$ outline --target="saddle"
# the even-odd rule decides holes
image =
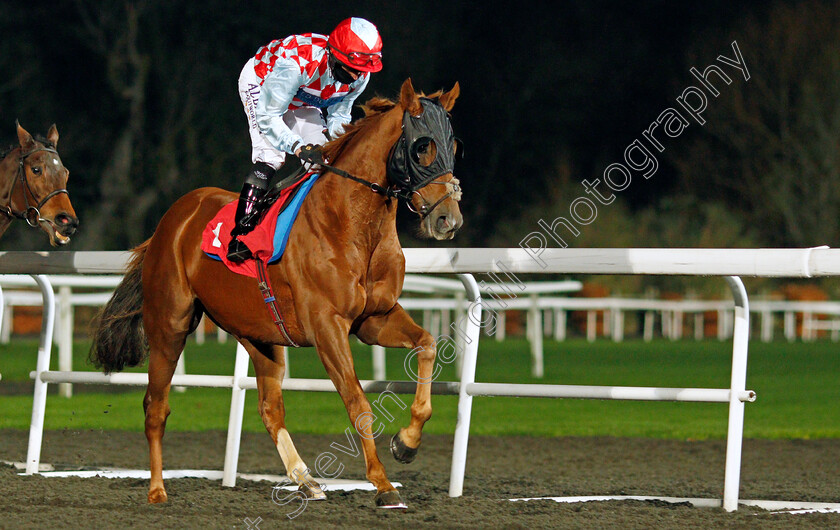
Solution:
[[[280,206],[278,213],[281,213],[293,199],[296,193],[282,193],[286,190],[295,186],[307,175],[307,171],[298,157],[287,157],[286,163],[278,169],[275,177],[279,180],[264,195],[257,200],[255,209],[251,217],[256,217],[257,225],[262,221],[267,211],[282,197],[284,202]],[[246,220],[250,222],[250,218]]]
[[[236,264],[227,260],[227,248],[231,239],[230,232],[234,224],[234,215],[238,201],[234,200],[224,206],[206,226],[202,236],[201,249],[211,258],[221,261],[233,272],[255,278],[259,277],[256,262],[267,264],[278,261],[284,252],[292,225],[306,196],[320,175],[311,171],[295,171],[288,174],[261,198],[257,214],[259,222],[252,232],[238,237],[251,249],[255,259]]]

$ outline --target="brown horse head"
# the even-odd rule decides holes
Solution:
[[[413,191],[409,204],[410,208],[420,215],[420,235],[438,240],[451,240],[463,224],[463,219],[458,203],[462,195],[458,179],[448,170],[427,184]],[[417,147],[411,154],[419,166],[428,168],[437,160],[440,151],[446,149],[451,150],[451,155],[456,155],[461,144],[452,136],[452,145],[438,146],[436,140],[432,138],[418,143]],[[420,101],[421,95],[415,92],[410,79],[407,79],[402,86],[400,97],[400,106],[413,117],[421,116],[424,111]],[[451,110],[460,93],[460,85],[456,82],[452,89],[446,93],[439,92],[426,97],[437,101],[447,113]]]
[[[0,167],[0,188],[4,193],[6,205],[0,206],[10,219],[15,218],[23,219],[32,227],[40,227],[48,235],[52,246],[60,246],[69,243],[72,235],[76,232],[79,222],[69,198],[66,188],[69,172],[63,165],[56,149],[59,136],[56,126],[52,124],[45,138],[35,138],[17,123],[17,134],[20,145],[8,154]]]

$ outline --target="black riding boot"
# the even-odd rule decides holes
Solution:
[[[228,249],[227,257],[230,262],[239,263],[253,257],[251,252],[246,245],[239,240],[238,236],[250,233],[256,225],[259,217],[257,209],[257,203],[267,190],[269,181],[276,171],[265,163],[257,162],[246,180],[241,191],[235,215],[235,225],[231,232],[232,237]]]

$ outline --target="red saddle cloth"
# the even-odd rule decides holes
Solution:
[[[232,238],[230,233],[235,224],[234,218],[238,199],[223,206],[216,215],[206,226],[202,235],[201,249],[212,258],[222,261],[231,271],[254,278],[258,277],[256,264],[254,260],[246,260],[241,263],[233,263],[227,259],[227,252],[229,244]],[[251,250],[254,257],[268,264],[274,252],[274,238],[278,222],[278,216],[286,205],[290,197],[306,178],[302,178],[297,184],[283,190],[278,198],[270,207],[253,231],[238,238]]]

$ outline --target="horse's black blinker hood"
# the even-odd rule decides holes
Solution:
[[[423,187],[439,176],[454,172],[455,152],[455,144],[460,141],[455,138],[446,110],[435,100],[420,97],[422,112],[417,118],[406,111],[403,117],[403,133],[391,149],[387,167],[387,177],[395,187],[412,192]],[[420,153],[434,141],[436,147],[436,157],[427,167],[420,164]]]

